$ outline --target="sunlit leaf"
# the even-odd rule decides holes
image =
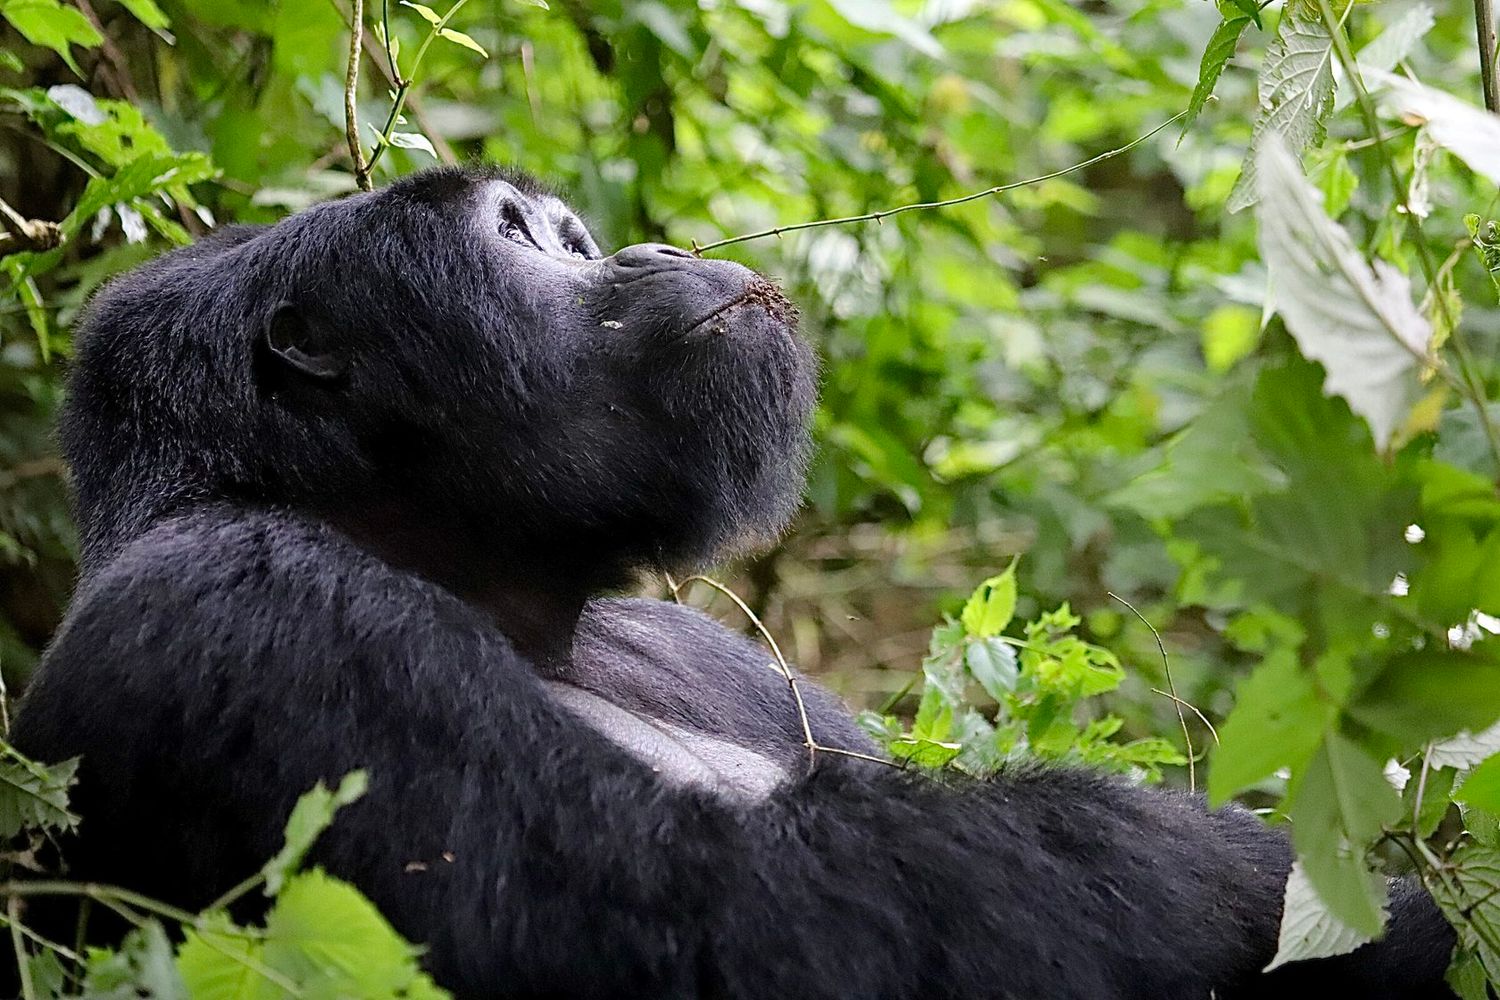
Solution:
[[[1461,159],[1471,170],[1500,185],[1500,116],[1489,112],[1443,92],[1390,73],[1371,72],[1372,81],[1382,84],[1381,104],[1389,113],[1413,124],[1422,124],[1432,140]]]
[[[0,16],[7,21],[30,43],[50,49],[59,55],[78,76],[83,75],[73,58],[70,46],[95,47],[103,41],[102,37],[80,10],[53,0],[0,0]]]
[[[321,782],[299,798],[285,826],[285,841],[283,847],[263,868],[268,896],[278,894],[289,875],[298,867],[318,836],[332,823],[338,810],[362,797],[369,785],[365,771],[354,771],[344,776],[336,790],[330,792]]]
[[[424,19],[434,26],[441,24],[443,20],[442,16],[438,14],[431,8],[425,5],[407,0],[400,0],[401,5],[411,8]]]
[[[439,36],[447,40],[478,53],[488,59],[488,52],[466,33],[445,27],[438,31]]]

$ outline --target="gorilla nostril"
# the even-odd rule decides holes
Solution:
[[[670,245],[653,243],[628,246],[616,252],[614,259],[619,266],[627,268],[675,267],[675,260],[696,260],[691,253]]]

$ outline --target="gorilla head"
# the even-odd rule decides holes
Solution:
[[[272,226],[233,228],[119,279],[99,295],[84,323],[62,434],[75,477],[86,565],[98,565],[145,526],[174,510],[219,499],[307,509],[462,590],[480,579],[564,580],[583,591],[617,583],[636,567],[690,564],[778,533],[796,504],[807,453],[806,423],[814,395],[814,363],[795,333],[795,311],[773,286],[738,264],[700,259],[667,245],[638,245],[604,258],[574,212],[523,175],[445,168],[411,177],[382,191],[319,206]]]

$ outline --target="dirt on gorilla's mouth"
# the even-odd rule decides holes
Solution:
[[[711,333],[722,335],[728,333],[728,323],[723,321],[727,314],[738,307],[747,306],[758,307],[775,326],[790,333],[796,329],[800,314],[795,304],[789,300],[776,284],[764,278],[757,277],[743,291],[690,325],[686,332],[690,334],[706,328]]]

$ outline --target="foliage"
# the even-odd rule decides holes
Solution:
[[[332,793],[321,784],[299,799],[286,826],[284,847],[264,869],[195,915],[114,887],[68,882],[10,882],[0,886],[0,893],[13,903],[5,923],[9,925],[26,997],[154,998],[161,1000],[271,1000],[281,997],[330,996],[376,1000],[440,1000],[446,996],[417,965],[418,950],[398,936],[370,902],[351,886],[317,869],[296,871],[313,842],[334,821],[336,810],[360,798],[366,786],[365,774],[353,771]],[[16,903],[34,895],[61,895],[96,901],[127,918],[134,927],[115,949],[91,947],[81,953],[28,931],[23,936]],[[260,927],[242,926],[229,917],[229,907],[258,887],[274,899]],[[27,831],[39,834],[58,829],[54,816],[28,817]],[[46,773],[7,745],[1,745],[8,758],[29,772]],[[15,810],[16,790],[0,785],[0,814]],[[66,815],[66,788],[54,788],[51,805]]]
[[[1059,0],[652,0],[557,0],[553,3],[372,4],[358,108],[377,181],[453,156],[510,160],[569,186],[608,244],[659,238],[690,247],[745,232],[959,196],[1066,168],[1131,141],[1186,109],[1187,128],[1085,169],[957,208],[732,245],[726,253],[782,277],[826,363],[817,460],[800,529],[773,552],[737,568],[750,605],[799,661],[866,706],[897,757],[984,772],[1021,753],[1081,761],[1181,783],[1179,729],[1208,751],[1208,792],[1290,818],[1301,861],[1288,888],[1281,959],[1348,949],[1379,930],[1383,870],[1416,870],[1460,931],[1452,981],[1471,998],[1500,973],[1499,849],[1500,583],[1498,117],[1483,109],[1472,10],[1417,2],[1130,0],[1078,7]],[[17,687],[58,620],[74,549],[48,429],[78,308],[106,277],[222,222],[260,222],[355,188],[344,138],[345,2],[0,0],[0,110],[15,140],[0,148],[0,194],[21,219],[55,223],[61,246],[9,219],[0,250],[0,664]],[[0,818],[65,829],[67,769],[38,774],[10,761],[0,785]],[[89,971],[98,987],[162,974],[164,943],[149,927]],[[1010,563],[972,598],[968,585]],[[921,694],[904,695],[918,661]]]

